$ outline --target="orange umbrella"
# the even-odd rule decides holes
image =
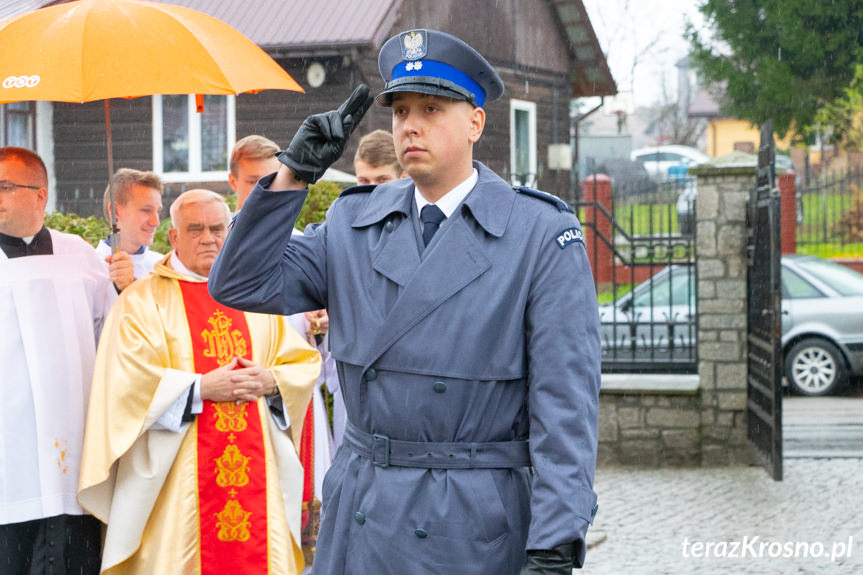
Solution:
[[[126,98],[157,94],[234,94],[271,89],[302,91],[301,87],[270,57],[241,33],[215,18],[188,8],[139,0],[80,0],[40,9],[0,22],[0,102],[35,100],[82,102],[121,97]]]
[[[298,83],[261,49],[235,29],[208,15],[188,8],[140,0],[80,0],[32,11],[0,22],[0,103],[35,100],[78,102],[104,100],[108,145],[109,183],[113,174],[113,163],[108,98],[127,98],[159,94],[204,94],[223,95],[272,89],[303,91]]]

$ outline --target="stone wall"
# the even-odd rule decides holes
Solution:
[[[600,419],[598,465],[616,464],[655,467],[670,465],[700,465],[700,449],[701,399],[698,388],[698,375],[634,375],[603,375],[600,403]]]
[[[599,465],[700,466],[747,464],[756,461],[747,439],[746,392],[746,204],[755,179],[755,165],[705,165],[691,170],[698,178],[696,242],[698,314],[698,375],[604,375],[600,400]]]

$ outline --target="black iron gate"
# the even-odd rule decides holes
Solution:
[[[748,437],[759,454],[762,464],[774,480],[782,480],[782,394],[781,371],[782,353],[781,349],[780,214],[780,197],[775,182],[775,147],[771,120],[761,126],[761,141],[758,154],[758,167],[756,185],[751,193],[747,213],[748,224],[747,311],[747,403]]]

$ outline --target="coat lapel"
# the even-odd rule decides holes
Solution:
[[[483,274],[491,265],[481,245],[462,216],[458,217],[429,247],[430,251],[415,270],[405,286],[404,290],[388,314],[384,324],[387,328],[378,330],[365,355],[367,368],[409,330],[439,306]],[[404,235],[398,243],[391,241],[395,248],[408,252],[417,249],[409,219],[404,219],[399,227]]]
[[[371,261],[374,269],[401,287],[406,286],[420,262],[420,254],[411,225],[410,217],[413,198],[413,184],[408,180],[400,180],[378,186],[373,191],[368,202],[352,223],[353,229],[371,226],[383,221],[383,231],[379,242],[372,248]]]
[[[407,179],[378,186],[373,192],[369,202],[353,223],[354,228],[365,227],[384,220],[393,222],[393,230],[386,239],[382,238],[371,254],[373,268],[403,288],[381,326],[362,348],[361,357],[365,358],[365,368],[369,367],[409,330],[420,322],[443,303],[477,279],[491,267],[484,242],[504,235],[516,194],[512,188],[481,163],[473,162],[479,173],[478,182],[448,226],[437,234],[424,254],[420,253],[412,223],[413,203],[413,184]],[[472,227],[475,222],[487,234],[482,241]]]
[[[401,287],[406,287],[420,264],[421,257],[410,217],[391,217],[388,221],[393,223],[393,231],[383,233],[388,236],[374,248],[372,254],[372,265],[374,269]]]

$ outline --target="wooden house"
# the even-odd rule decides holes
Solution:
[[[306,93],[272,91],[234,96],[206,96],[204,113],[194,112],[194,95],[160,96],[111,101],[114,166],[157,171],[169,186],[169,196],[193,185],[227,192],[227,160],[234,141],[251,133],[263,134],[285,147],[305,116],[336,108],[360,81],[368,84],[376,94],[384,86],[377,67],[378,50],[388,38],[404,30],[419,28],[439,29],[463,39],[479,51],[496,67],[505,83],[505,94],[487,105],[487,128],[473,155],[512,183],[524,183],[568,199],[573,199],[570,104],[572,98],[615,94],[616,88],[581,0],[196,0],[162,0],[208,13],[231,25],[262,47],[302,85]],[[18,124],[31,122],[32,139],[23,143],[38,150],[50,167],[57,209],[82,214],[100,213],[101,195],[108,180],[103,103],[43,103],[0,107],[0,121],[13,116]],[[373,105],[335,169],[351,172],[356,141],[369,130],[391,127],[390,109]]]

